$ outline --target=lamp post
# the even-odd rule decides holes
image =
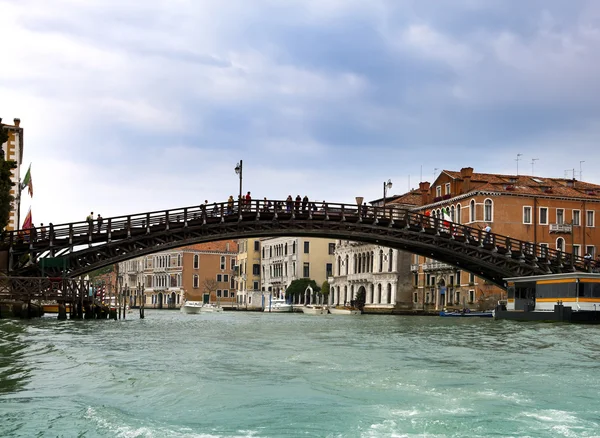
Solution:
[[[384,216],[385,218],[385,206],[386,200],[387,190],[390,190],[392,187],[392,183],[390,179],[389,178],[387,182],[384,181],[383,184],[383,200]]]
[[[235,173],[239,175],[239,190],[238,205],[238,209],[242,210],[241,209],[242,195],[242,189],[243,169],[243,160],[240,160],[238,164],[236,165],[235,169]]]

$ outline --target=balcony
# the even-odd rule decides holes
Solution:
[[[424,263],[423,266],[423,270],[426,271],[435,271],[448,270],[452,270],[455,268],[452,265],[435,261],[437,262]]]
[[[568,234],[572,233],[572,225],[570,224],[566,224],[562,223],[564,224],[550,224],[549,229],[550,233],[564,233]]]
[[[419,264],[411,264],[410,267],[410,271],[413,272],[418,272],[419,270]]]

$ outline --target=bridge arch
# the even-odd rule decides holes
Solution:
[[[8,232],[0,243],[0,251],[7,252],[8,272],[14,275],[51,275],[78,276],[98,268],[137,257],[196,243],[243,238],[255,238],[284,236],[321,237],[370,243],[416,254],[449,264],[503,287],[505,277],[586,270],[584,260],[552,249],[497,234],[490,234],[490,239],[484,241],[481,229],[445,221],[404,209],[325,203],[321,207],[302,211],[298,209],[284,210],[284,201],[256,201],[250,205],[244,204],[229,214],[226,203],[217,204],[216,213],[210,214],[200,206],[108,218],[99,227],[93,222],[80,222],[51,226],[47,234],[35,235],[27,230],[29,239],[23,239],[24,230]],[[377,257],[378,272],[383,272],[383,250],[376,255],[371,253],[371,267]],[[339,261],[345,273],[350,274],[350,258]]]

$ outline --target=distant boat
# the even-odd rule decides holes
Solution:
[[[357,315],[361,314],[361,311],[357,308],[350,306],[337,306],[333,307],[329,307],[329,311],[331,314],[352,315]]]
[[[181,313],[188,314],[199,314],[201,310],[202,306],[202,303],[197,301],[186,301],[182,307],[180,309]]]
[[[201,306],[201,310],[199,310],[203,313],[220,312],[224,311],[223,310],[222,306],[206,303]]]
[[[491,318],[493,315],[493,311],[472,311],[468,309],[462,309],[464,310],[442,311],[440,312],[439,316],[444,317],[487,317]]]
[[[265,312],[281,313],[282,312],[292,312],[293,309],[292,304],[287,303],[284,299],[273,299],[268,303],[266,303],[264,311]]]
[[[327,307],[328,306],[314,305],[306,305],[301,308],[302,312],[306,314],[317,315],[325,315],[329,313]]]

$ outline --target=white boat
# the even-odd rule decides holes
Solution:
[[[287,303],[284,299],[272,299],[271,301],[266,303],[265,306],[264,312],[292,312],[293,309],[292,304]]]
[[[197,301],[186,301],[182,307],[181,305],[180,311],[181,313],[188,314],[196,314],[200,313],[202,307],[202,303]]]
[[[328,311],[327,306],[315,305],[306,305],[301,308],[301,309],[305,314],[318,315],[324,315],[328,314]]]
[[[328,311],[332,314],[357,315],[361,314],[360,310],[356,308],[348,306],[338,306],[336,307],[330,307]]]
[[[215,312],[222,312],[223,310],[224,309],[220,306],[212,304],[206,303],[201,306],[201,311],[202,313]]]

